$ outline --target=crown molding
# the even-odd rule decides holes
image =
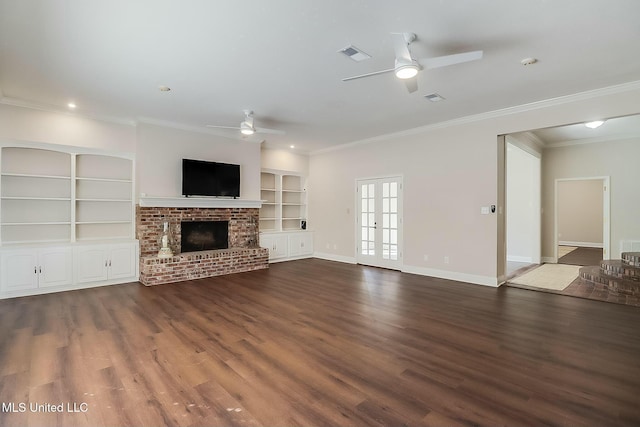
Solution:
[[[596,137],[562,141],[557,143],[549,143],[544,146],[544,148],[552,149],[556,148],[572,146],[592,144],[599,143],[605,143],[618,142],[630,140],[636,140],[640,139],[640,132],[638,133],[633,133],[616,135],[612,135],[604,137]]]
[[[505,108],[472,115],[414,128],[398,132],[390,133],[351,142],[328,148],[317,150],[310,153],[311,156],[350,148],[360,145],[419,134],[429,131],[453,127],[485,120],[556,106],[630,91],[640,90],[640,80],[572,94]]]
[[[113,116],[81,112],[73,111],[69,111],[58,105],[33,102],[15,98],[0,96],[0,104],[43,111],[71,116],[102,121],[117,124],[129,126],[135,126],[135,120]]]

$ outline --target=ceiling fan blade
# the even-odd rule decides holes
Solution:
[[[483,51],[471,51],[462,53],[443,56],[424,59],[419,60],[419,62],[424,68],[430,69],[448,66],[457,64],[481,59],[483,56]]]
[[[411,63],[413,59],[412,60],[411,54],[409,49],[409,45],[415,38],[415,34],[409,33],[391,33],[393,41],[393,45],[396,56],[396,60],[400,62]]]
[[[403,80],[406,86],[409,93],[417,92],[418,88],[418,81],[417,77],[413,77],[415,78],[405,79]]]
[[[279,135],[283,135],[287,132],[284,131],[272,129],[256,127],[255,129],[257,133],[272,134]]]
[[[395,70],[393,69],[389,69],[385,70],[377,71],[373,72],[344,78],[341,80],[344,81],[344,82],[361,78],[377,75],[392,72]]]
[[[237,130],[241,129],[238,127],[222,126],[214,125],[206,125],[206,127],[211,128],[229,129]]]

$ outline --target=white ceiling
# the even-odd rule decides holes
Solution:
[[[267,135],[265,144],[270,147],[296,146],[296,150],[307,152],[475,114],[640,80],[640,0],[396,0],[240,0],[135,0],[0,0],[0,89],[3,102],[63,110],[71,99],[78,104],[77,114],[171,124],[234,136],[234,132],[206,130],[205,124],[237,126],[243,118],[242,109],[254,109],[257,126],[286,130],[286,135]],[[393,67],[394,54],[390,32],[415,32],[418,40],[411,46],[415,57],[429,57],[483,49],[483,60],[421,72],[418,91],[411,94],[391,73],[342,83],[341,78]],[[336,52],[352,43],[373,57],[359,64]],[[422,96],[436,92],[447,100],[431,104]],[[535,65],[523,66],[519,62],[529,56],[540,60]],[[169,85],[171,92],[159,92],[158,85]]]

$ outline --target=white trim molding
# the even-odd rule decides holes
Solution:
[[[483,276],[435,269],[413,266],[408,266],[404,265],[402,272],[433,277],[467,283],[491,287],[499,287],[498,279],[495,277]]]
[[[262,205],[262,200],[239,199],[225,198],[217,198],[213,197],[209,198],[199,197],[141,197],[139,200],[139,206],[144,207],[155,207],[198,208],[260,208]]]

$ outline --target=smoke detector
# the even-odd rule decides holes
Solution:
[[[525,66],[531,65],[536,63],[539,61],[535,58],[529,57],[531,58],[525,58],[521,60],[521,64]]]

